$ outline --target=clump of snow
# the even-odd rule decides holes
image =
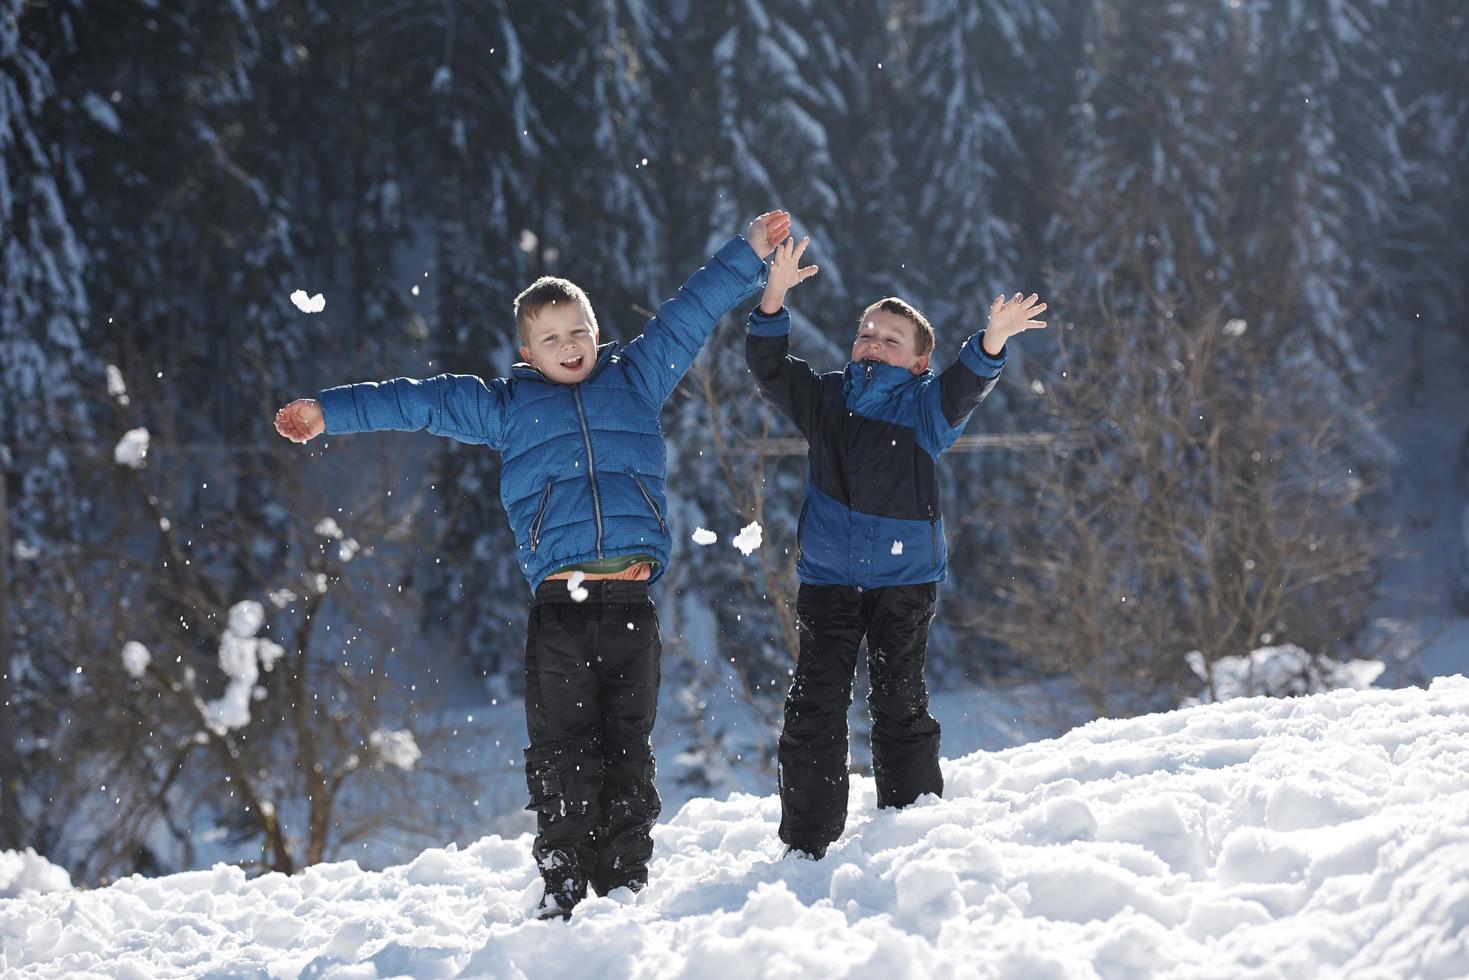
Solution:
[[[1385,668],[1385,663],[1373,660],[1355,660],[1343,662],[1314,658],[1298,646],[1287,644],[1260,648],[1247,655],[1220,658],[1213,665],[1215,692],[1219,701],[1262,695],[1289,697],[1345,688],[1350,689],[1369,689]],[[1202,655],[1197,651],[1190,651],[1185,657],[1192,671],[1207,684],[1208,668]],[[1207,689],[1198,698],[1187,701],[1186,706],[1209,700]]]
[[[894,540],[891,547],[890,552],[893,556],[903,555],[903,544],[901,540]]]
[[[274,590],[268,593],[268,599],[275,608],[280,609],[286,608],[290,604],[297,601],[298,597],[295,592],[287,588],[287,589]]]
[[[70,875],[65,869],[53,864],[40,855],[30,846],[23,851],[0,851],[0,899],[16,898],[28,893],[45,893],[67,891],[71,888]],[[7,958],[0,956],[0,963]]]
[[[250,705],[261,669],[269,672],[284,653],[284,649],[269,639],[254,636],[264,624],[264,612],[261,604],[252,599],[234,604],[228,615],[228,624],[222,637],[219,650],[220,668],[230,679],[222,696],[203,705],[204,722],[213,730],[221,734],[229,730],[243,727],[250,722]]]
[[[391,730],[379,729],[369,733],[368,744],[379,766],[389,765],[406,770],[412,770],[422,755],[410,730]]]
[[[108,395],[116,399],[121,406],[127,406],[130,401],[121,371],[115,365],[107,364],[105,369]]]
[[[264,625],[264,611],[261,603],[251,600],[246,600],[233,605],[228,613],[227,632],[239,637],[251,637]]]
[[[339,540],[344,537],[344,533],[334,518],[330,517],[326,517],[317,522],[313,532],[321,536]]]
[[[360,550],[361,547],[355,538],[345,538],[339,545],[338,553],[339,559],[343,562],[347,562],[352,560]]]
[[[590,593],[582,585],[586,575],[583,571],[577,570],[572,572],[567,581],[567,587],[573,601],[580,603],[586,600]]]
[[[693,543],[703,546],[715,543],[718,535],[714,532],[698,526],[692,534]]]
[[[964,977],[1324,976],[1469,976],[1469,742],[1469,681],[1459,675],[1422,689],[1339,691],[1290,700],[1257,698],[1084,725],[1059,738],[945,761],[946,796],[879,811],[872,779],[853,778],[846,829],[821,862],[786,859],[776,834],[781,808],[775,794],[692,800],[656,830],[648,888],[585,901],[566,924],[535,921],[531,912],[541,893],[527,835],[429,849],[405,865],[364,873],[353,860],[253,878],[232,865],[158,878],[129,877],[107,887],[0,903],[0,952],[7,969],[29,977],[203,975],[321,977],[681,976]]]
[[[303,313],[318,313],[324,310],[325,304],[324,295],[320,293],[310,296],[303,290],[297,289],[290,294],[290,301]]]
[[[136,641],[130,641],[125,643],[121,651],[121,657],[126,673],[135,678],[142,678],[151,660],[151,654],[144,645]]]
[[[89,92],[83,98],[81,103],[84,110],[93,121],[109,132],[115,134],[119,133],[121,129],[121,121],[111,104],[103,97],[97,93]]]
[[[1239,318],[1234,318],[1227,321],[1223,327],[1223,333],[1229,337],[1238,337],[1244,334],[1247,329],[1247,322]]]
[[[146,463],[146,458],[149,447],[150,435],[146,428],[140,427],[128,431],[123,435],[114,448],[114,459],[116,464],[140,470]]]
[[[762,541],[762,530],[759,522],[753,522],[743,528],[731,543],[747,556],[760,546]]]

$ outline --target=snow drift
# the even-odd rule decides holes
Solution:
[[[587,900],[568,924],[526,920],[539,893],[525,836],[426,851],[410,864],[370,873],[348,862],[250,880],[232,866],[77,891],[27,858],[0,908],[0,968],[39,977],[219,975],[297,978],[468,977],[1140,977],[1464,976],[1469,966],[1469,680],[1453,676],[1423,689],[1343,691],[1291,699],[1249,698],[1131,719],[1093,722],[1060,738],[948,761],[946,799],[926,798],[906,810],[876,812],[872,780],[855,779],[848,830],[820,863],[781,858],[774,796],[693,800],[658,830],[651,885],[641,896]],[[54,891],[27,890],[26,882],[49,882]]]

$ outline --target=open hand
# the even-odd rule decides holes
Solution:
[[[1034,318],[1047,309],[1047,304],[1039,303],[1037,293],[1022,299],[1022,294],[1016,293],[1008,300],[1002,295],[995,298],[990,307],[988,325],[985,332],[985,346],[988,352],[996,354],[1010,337],[1027,330],[1043,328],[1047,326],[1046,322]]]
[[[773,251],[776,245],[788,236],[790,225],[790,216],[788,212],[777,210],[760,215],[751,223],[746,234],[746,240],[757,255],[763,260]]]
[[[325,431],[324,417],[318,402],[314,399],[304,398],[295,400],[279,410],[275,417],[275,427],[279,434],[297,443],[304,443]]]
[[[810,241],[809,235],[798,243],[788,238],[775,249],[761,305],[761,311],[769,316],[778,313],[783,305],[786,291],[819,272],[819,266],[799,267],[800,260]]]

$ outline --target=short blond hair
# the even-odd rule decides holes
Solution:
[[[546,307],[564,303],[575,302],[580,304],[590,327],[596,332],[597,322],[586,292],[580,287],[567,279],[550,276],[543,276],[535,281],[515,298],[513,309],[518,336],[522,345],[529,345],[527,332],[530,322]]]
[[[904,317],[914,324],[916,332],[917,352],[920,357],[932,353],[936,346],[936,335],[927,318],[916,308],[901,298],[895,297],[886,297],[870,304],[863,312],[859,321],[859,327],[873,311],[880,311]]]

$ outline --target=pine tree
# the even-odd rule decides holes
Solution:
[[[1100,3],[1090,44],[1091,57],[1058,246],[1062,370],[1050,379],[1049,407],[1078,440],[1034,474],[1035,504],[1017,514],[1017,547],[1009,613],[996,616],[993,634],[1071,672],[1099,712],[1156,703],[1189,681],[1180,658],[1194,648],[1209,662],[1288,634],[1318,655],[1330,655],[1357,628],[1373,546],[1359,503],[1364,485],[1351,474],[1364,450],[1362,412],[1347,396],[1352,359],[1322,360],[1342,334],[1338,316],[1350,276],[1338,160],[1328,150],[1329,121],[1263,102],[1267,93],[1285,92],[1289,103],[1321,66],[1278,54],[1312,42],[1260,24],[1257,11],[1203,1],[1162,7]],[[1232,66],[1245,66],[1237,85],[1215,83]]]
[[[55,90],[51,73],[34,46],[19,0],[6,0],[0,4],[0,510],[0,770],[0,848],[17,848],[38,842],[22,811],[29,765],[17,742],[17,720],[23,729],[46,712],[34,703],[37,693],[55,682],[48,642],[62,626],[48,597],[62,577],[53,573],[57,557],[72,549],[86,532],[87,505],[77,497],[74,447],[89,438],[93,418],[85,395],[99,374],[85,343],[89,308],[83,282],[84,258],[65,199],[74,175],[70,156],[54,137]]]

